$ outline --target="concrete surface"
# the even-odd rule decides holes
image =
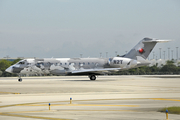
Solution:
[[[6,78],[0,78],[0,120],[63,120],[67,119],[78,120],[135,120],[165,120],[166,118],[165,113],[157,112],[161,108],[172,106],[180,106],[180,76],[172,76],[166,75],[168,76],[99,76],[96,81],[90,81],[88,77],[84,76],[68,76],[46,77],[24,77],[22,82],[18,82],[16,78],[12,77]],[[180,120],[180,115],[169,114],[169,120]],[[70,98],[72,98],[72,104],[70,104]],[[51,104],[50,109],[49,108],[49,103]]]

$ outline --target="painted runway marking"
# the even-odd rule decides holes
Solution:
[[[99,111],[105,112],[103,111],[116,112],[137,112],[139,111],[131,110],[57,110],[60,111],[98,111],[101,112]]]
[[[8,92],[0,92],[0,94],[20,94],[22,93],[18,93]]]
[[[97,99],[81,100],[72,100],[77,102],[80,101],[100,101],[115,100],[138,100],[143,99],[141,100],[145,99],[158,100],[174,101],[180,102],[180,100],[178,99],[173,99],[157,98],[119,98],[115,99]],[[48,106],[48,103],[52,103],[65,102],[69,102],[69,100],[65,101],[59,101],[43,102],[28,103],[22,104],[16,104],[10,105],[0,106],[0,108],[6,107],[19,106]],[[140,107],[137,105],[108,105],[94,104],[95,105],[91,104],[52,104],[52,106],[79,106],[77,105],[82,106],[115,106],[130,107]],[[43,103],[45,104],[42,104]]]
[[[159,100],[172,101],[176,101],[180,102],[180,100],[176,99],[171,99],[159,98],[150,98],[153,100]]]
[[[118,107],[139,107],[139,105],[113,105],[99,104],[51,104],[51,106],[105,106]],[[15,105],[18,106],[49,106],[45,104],[29,104],[27,105]]]
[[[8,112],[5,114],[19,113],[36,113],[40,112],[38,113],[43,112],[52,112],[65,111],[103,111],[101,112],[106,111],[117,111],[124,112],[122,111],[129,112],[138,112],[134,110],[86,110],[82,109],[84,110],[80,110],[76,109],[78,110],[74,110],[68,109],[70,110],[66,109],[68,110],[53,110],[39,111],[22,111],[12,112]],[[0,114],[1,114],[1,113],[0,112]],[[2,112],[2,114],[3,114],[3,113]]]
[[[51,120],[69,120],[71,119],[66,119],[56,118],[46,117],[34,116],[20,115],[14,114],[4,113],[0,113],[0,115],[7,116],[19,117],[30,118],[42,119]]]
[[[13,114],[11,113],[31,113],[38,112],[36,113],[41,112],[54,112],[58,110],[48,110],[44,111],[22,111],[10,112],[5,112],[9,114],[9,113]]]

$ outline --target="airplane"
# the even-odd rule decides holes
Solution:
[[[21,76],[24,74],[45,74],[64,75],[88,75],[90,80],[96,80],[96,76],[99,75],[114,71],[120,71],[138,67],[145,66],[149,65],[151,63],[147,60],[146,60],[149,55],[157,43],[162,43],[172,41],[170,40],[161,40],[153,38],[147,38],[147,37],[143,39],[134,47],[126,54],[118,57],[104,58],[48,58],[38,59],[34,58],[28,59],[24,59],[6,69],[5,71],[10,73],[14,73],[19,75],[18,81],[21,82],[22,80]]]

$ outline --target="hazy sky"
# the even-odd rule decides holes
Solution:
[[[176,58],[176,47],[179,47],[179,52],[180,50],[180,0],[0,0],[0,58],[7,56],[14,57],[36,57],[40,58],[57,57],[80,57],[80,54],[83,54],[83,57],[99,57],[101,52],[105,58],[108,51],[108,57],[114,57],[116,51],[121,55],[128,51],[133,47],[141,40],[145,37],[149,37],[161,39],[171,39],[175,41],[169,43],[159,44],[154,49],[156,55],[159,56],[159,47],[168,54],[167,49],[169,46],[174,52],[174,58]],[[152,58],[152,53],[149,57]],[[180,52],[179,53],[180,58]]]

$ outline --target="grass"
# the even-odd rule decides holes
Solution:
[[[180,114],[180,107],[174,106],[172,107],[164,108],[158,111],[161,112],[166,112],[167,109],[168,111],[168,113],[173,114]]]

